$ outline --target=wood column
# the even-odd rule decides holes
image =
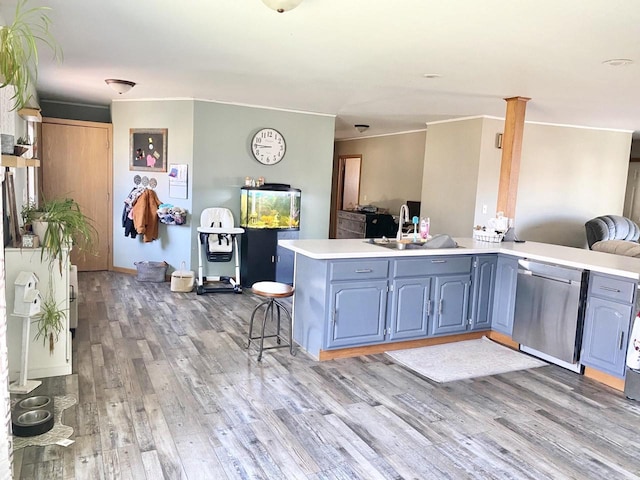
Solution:
[[[524,122],[525,118],[526,104],[530,99],[525,97],[511,97],[504,100],[507,102],[504,131],[502,141],[502,153],[500,174],[497,205],[496,211],[502,211],[507,218],[515,218],[515,212],[520,164]]]

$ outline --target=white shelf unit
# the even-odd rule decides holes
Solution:
[[[54,351],[50,355],[48,339],[43,345],[43,339],[33,340],[38,327],[33,323],[30,336],[27,379],[34,379],[55,376],[72,374],[71,349],[71,334],[69,330],[69,310],[70,306],[69,297],[70,292],[69,283],[69,263],[68,258],[63,263],[61,272],[56,259],[51,272],[51,278],[54,284],[54,298],[59,307],[68,313],[57,341],[54,346]],[[14,310],[14,295],[15,287],[14,283],[20,271],[27,271],[34,272],[39,279],[37,287],[43,297],[47,294],[50,279],[49,262],[46,255],[41,261],[41,248],[5,248],[5,261],[6,285],[5,294],[7,314],[7,339],[9,363],[9,373],[11,381],[18,379],[21,366],[21,351],[23,327],[21,319],[11,315]]]

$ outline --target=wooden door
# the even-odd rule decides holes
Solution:
[[[44,199],[66,197],[72,198],[79,203],[81,209],[92,221],[97,233],[93,254],[78,252],[75,248],[71,254],[71,262],[78,266],[78,271],[89,271],[108,270],[112,264],[111,258],[112,226],[112,209],[110,201],[112,183],[111,179],[112,163],[111,146],[112,124],[45,118],[42,124],[41,150],[42,192]]]

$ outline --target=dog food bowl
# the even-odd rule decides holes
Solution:
[[[35,396],[24,399],[18,403],[18,407],[22,409],[28,410],[35,409],[41,409],[49,405],[51,401],[51,397],[39,395],[41,396]]]

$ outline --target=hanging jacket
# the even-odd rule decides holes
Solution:
[[[137,233],[142,234],[144,242],[150,242],[158,238],[158,221],[157,212],[158,206],[162,203],[158,198],[155,192],[150,189],[146,189],[137,200],[133,206],[132,213],[134,225]]]

